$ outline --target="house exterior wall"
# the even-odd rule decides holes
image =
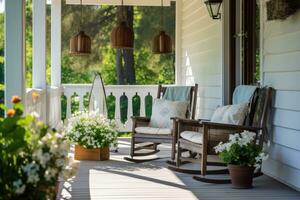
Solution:
[[[269,159],[263,164],[263,171],[267,174],[299,190],[300,190],[300,10],[299,12],[283,21],[278,20],[274,21],[266,21],[266,4],[264,0],[261,3],[261,48],[262,80],[264,85],[268,85],[274,87],[276,91],[273,108],[273,118],[272,122],[273,126],[271,145],[269,149]]]
[[[270,157],[263,165],[263,172],[300,191],[300,103],[300,11],[294,15],[283,21],[267,21],[265,0],[260,0],[261,6],[261,72],[262,84],[274,87],[276,91],[273,108],[273,112],[271,140],[269,151]],[[177,35],[176,44],[181,45],[175,50],[181,54],[177,60],[179,71],[178,83],[191,85],[195,83],[199,84],[198,112],[197,118],[209,118],[216,107],[222,104],[224,98],[222,90],[224,90],[223,81],[222,53],[223,55],[222,36],[223,32],[222,25],[222,20],[213,20],[209,17],[205,6],[201,0],[178,0],[180,7],[177,7],[177,24],[181,26],[177,28]]]
[[[179,63],[180,69],[180,77],[179,79],[181,84],[193,85],[193,84],[198,83],[199,85],[197,109],[197,118],[209,118],[216,107],[222,104],[222,61],[222,20],[212,20],[208,14],[207,9],[203,1],[195,0],[182,0],[177,6],[177,15],[181,17],[176,19],[181,21],[177,24],[180,24],[179,37],[176,41],[181,44],[180,51],[177,50],[181,55]]]

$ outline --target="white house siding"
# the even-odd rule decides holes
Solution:
[[[181,64],[180,69],[181,73],[180,75],[181,83],[191,85],[197,83],[199,84],[199,95],[198,102],[197,117],[202,118],[209,118],[216,107],[222,104],[222,25],[221,20],[212,20],[207,11],[205,4],[200,0],[182,0],[177,11],[182,12],[177,16],[180,16],[179,21],[180,27],[180,35],[178,39],[181,44],[180,52],[181,52],[180,62]]]
[[[300,12],[283,21],[266,21],[266,5],[263,1],[262,6],[262,19],[261,23],[262,27],[262,72],[263,84],[271,86],[276,89],[275,101],[273,107],[274,114],[271,144],[269,151],[270,157],[263,165],[263,171],[267,174],[299,190],[300,190]]]

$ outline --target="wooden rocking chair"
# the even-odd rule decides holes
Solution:
[[[171,159],[174,163],[175,157],[175,149],[177,141],[177,121],[173,118],[173,128],[169,130],[167,129],[159,129],[163,133],[146,133],[138,132],[136,128],[149,128],[150,118],[144,117],[137,117],[133,116],[132,119],[133,123],[132,130],[131,146],[130,153],[130,157],[124,157],[125,160],[137,163],[145,162],[160,159],[159,157],[155,158],[143,159],[136,159],[133,157],[139,157],[152,155],[158,153],[159,151],[157,148],[158,145],[162,143],[172,143]],[[197,96],[198,85],[196,83],[195,86],[191,86],[189,97],[189,103],[188,110],[186,116],[187,119],[194,119],[195,115]],[[158,92],[157,97],[158,99],[162,98],[168,88],[160,85],[158,87]],[[152,128],[154,129],[158,129],[160,128]],[[144,152],[138,152],[142,150]]]
[[[210,162],[208,160],[208,155],[216,155],[214,148],[220,141],[225,142],[229,139],[229,134],[239,133],[245,130],[251,131],[256,133],[256,137],[262,147],[262,145],[267,136],[267,127],[272,104],[272,99],[274,90],[270,87],[265,87],[257,90],[255,95],[252,100],[247,118],[246,119],[244,125],[237,125],[218,123],[211,122],[207,120],[198,120],[177,119],[177,134],[178,138],[177,145],[177,155],[176,166],[169,166],[169,169],[180,172],[194,174],[200,174],[201,176],[192,177],[196,180],[208,183],[213,183],[220,184],[231,183],[231,179],[216,179],[209,178],[205,175],[228,174],[228,169],[224,168],[215,170],[208,170],[206,166],[227,166],[223,163],[218,161]],[[194,170],[185,168],[181,168],[183,164],[194,162],[199,162],[199,159],[188,157],[183,157],[182,152],[187,150],[192,152],[200,157],[201,170]],[[181,135],[187,131],[194,134],[194,138],[197,137],[199,141],[184,139]],[[255,177],[262,175],[261,171],[257,170],[254,176]]]

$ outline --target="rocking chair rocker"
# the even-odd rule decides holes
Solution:
[[[125,160],[132,162],[139,163],[160,159],[159,157],[146,159],[137,159],[133,157],[141,157],[146,156],[153,155],[159,152],[157,146],[162,143],[172,143],[172,150],[171,159],[173,163],[175,159],[175,149],[177,141],[177,121],[173,118],[173,127],[172,129],[148,127],[150,126],[150,118],[144,117],[132,117],[133,124],[132,129],[131,147],[130,152],[130,157],[124,157]],[[188,110],[186,114],[186,118],[190,119],[194,119],[195,115],[195,111],[197,98],[197,94],[198,84],[190,87],[190,91],[188,95],[188,99],[189,103]],[[167,88],[160,85],[158,87],[158,93],[157,98],[160,99],[166,94]],[[146,129],[149,131],[142,131],[142,129]],[[154,135],[151,131],[155,132]],[[138,152],[142,150],[144,152]]]
[[[218,161],[210,162],[208,160],[208,155],[216,155],[214,148],[219,142],[226,142],[230,134],[243,132],[245,130],[251,131],[256,133],[256,137],[261,147],[267,136],[267,127],[269,119],[269,114],[271,109],[273,93],[273,88],[269,87],[265,87],[263,88],[258,88],[255,93],[250,104],[250,110],[246,118],[244,125],[238,125],[219,123],[211,122],[207,120],[202,120],[198,121],[194,120],[180,119],[176,120],[178,134],[177,144],[177,155],[176,166],[169,165],[169,169],[183,173],[198,174],[202,176],[193,176],[194,179],[202,182],[220,184],[232,183],[230,179],[223,179],[209,178],[205,175],[229,174],[229,173],[227,168],[212,170],[208,170],[206,166],[227,166],[223,163]],[[200,162],[201,165],[200,170],[194,170],[182,167],[185,163]],[[182,152],[187,150],[195,153],[193,155],[199,155],[200,159],[197,159],[189,157],[183,157]],[[254,177],[262,175],[260,168],[254,175]],[[188,133],[191,134],[189,138],[183,136]]]

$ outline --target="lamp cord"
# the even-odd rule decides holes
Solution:
[[[123,0],[121,0],[121,8],[122,16],[122,20],[125,21],[124,8],[124,4]]]
[[[82,4],[82,0],[80,0],[80,5],[81,9],[80,13],[81,12],[80,16],[81,14],[80,19],[80,29],[82,29],[82,21],[83,11]]]
[[[163,0],[161,0],[161,29],[163,29],[164,25],[164,16],[163,18],[164,14],[164,9],[163,4]]]

